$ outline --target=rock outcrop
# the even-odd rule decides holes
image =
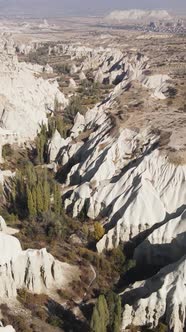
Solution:
[[[183,332],[185,324],[186,312],[186,256],[184,256],[177,262],[167,266],[151,278],[145,281],[137,282],[125,291],[122,296],[124,303],[129,302],[124,307],[122,330],[123,332],[129,325],[140,326],[147,326],[151,328],[156,327],[160,319],[164,317],[165,321],[168,326],[170,331],[177,332]]]
[[[123,101],[128,88],[133,81],[137,82],[137,86],[143,86],[146,93],[150,93],[149,99],[163,99],[167,97],[170,80],[167,75],[146,74],[148,63],[147,59],[141,55],[125,56],[116,51],[114,60],[109,58],[108,54],[101,52],[101,56],[97,54],[98,59],[103,58],[101,63],[91,57],[83,62],[84,68],[93,68],[95,80],[101,83],[105,78],[116,85],[106,99],[82,116],[77,116],[69,137],[59,147],[55,162],[61,167],[57,175],[63,184],[63,197],[65,209],[77,217],[83,211],[89,218],[101,221],[105,229],[105,235],[97,242],[97,249],[100,253],[105,250],[111,250],[121,243],[131,243],[135,249],[134,256],[137,264],[157,265],[160,272],[153,277],[146,281],[134,283],[124,293],[122,297],[125,304],[123,318],[123,331],[130,325],[156,327],[163,317],[171,331],[184,332],[186,302],[185,291],[186,249],[185,244],[186,236],[185,220],[186,200],[186,163],[171,162],[167,153],[171,148],[173,143],[172,134],[156,129],[151,126],[141,127],[134,123],[128,128],[124,120],[120,125],[120,119],[115,110],[117,98],[123,93]],[[163,142],[166,146],[165,150],[160,148],[165,137],[168,143]]]
[[[162,226],[157,227],[135,250],[134,254],[134,258],[138,263],[148,264],[163,266],[170,263],[174,262],[180,259],[186,252],[186,210],[178,217],[176,217],[180,212],[178,211],[175,213],[175,218],[171,219],[171,215],[167,215],[168,220],[164,222]],[[185,208],[185,204],[179,209],[182,210]]]
[[[118,49],[107,48],[105,49],[101,47],[93,49],[93,48],[77,45],[59,44],[58,46],[54,46],[53,52],[64,55],[70,56],[72,60],[83,58],[82,64],[78,66],[73,63],[71,70],[71,74],[79,73],[80,80],[86,79],[85,73],[91,69],[95,82],[113,84],[117,86],[117,91],[122,89],[123,85],[125,85],[127,80],[137,80],[143,84],[148,89],[152,90],[152,97],[157,98],[164,99],[169,85],[170,85],[170,78],[166,75],[146,75],[145,71],[148,69],[148,59],[144,56],[140,54],[124,54]]]
[[[55,80],[51,82],[40,77],[44,67],[19,62],[15,53],[15,49],[12,43],[4,37],[1,37],[0,46],[0,71],[1,75],[0,90],[0,133],[1,145],[9,143],[21,144],[26,141],[31,140],[36,136],[41,124],[47,124],[47,114],[53,110],[56,98],[63,106],[67,105],[67,101],[63,94],[58,89],[58,84]]]
[[[130,21],[139,21],[144,20],[142,21],[161,20],[167,20],[171,19],[171,17],[169,13],[165,10],[150,10],[152,11],[145,10],[134,9],[130,10],[125,10],[121,11],[117,10],[112,12],[108,15],[105,18],[105,20],[109,22],[114,22],[112,21],[123,23],[121,22]]]
[[[11,326],[9,325],[5,327],[0,327],[0,332],[16,332],[14,328]]]
[[[26,288],[30,291],[36,293],[49,293],[58,289],[67,287],[72,280],[79,278],[79,271],[77,267],[58,261],[50,254],[45,249],[37,250],[30,249],[23,251],[20,243],[18,239],[12,236],[6,234],[1,231],[0,236],[0,301],[6,298],[16,297],[17,293],[17,289]]]

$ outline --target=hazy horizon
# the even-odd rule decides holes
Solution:
[[[58,0],[0,0],[0,13],[8,15],[9,14],[13,14],[28,15],[39,16],[80,15],[102,15],[107,14],[113,10],[138,9],[164,9],[178,11],[182,10],[186,11],[186,4],[185,0],[158,0],[149,2],[148,0],[141,0],[139,4],[139,1],[135,0],[126,1],[122,0],[59,0]]]

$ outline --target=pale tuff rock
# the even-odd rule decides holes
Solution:
[[[0,327],[0,332],[16,332],[14,328],[11,326],[9,325],[5,327]]]
[[[107,48],[105,49],[101,47],[97,48],[92,48],[79,45],[66,45],[60,44],[54,47],[53,51],[57,52],[57,53],[70,56],[73,59],[85,58],[82,62],[81,66],[76,67],[75,62],[71,68],[71,75],[78,73],[81,81],[86,78],[83,73],[89,70],[93,71],[94,81],[96,82],[103,83],[116,84],[115,93],[121,91],[127,80],[129,81],[136,80],[140,82],[146,87],[152,90],[152,97],[157,98],[164,99],[169,85],[170,78],[166,75],[156,75],[148,76],[144,74],[145,70],[148,69],[148,59],[144,56],[140,54],[127,55],[122,53],[121,51],[117,49]]]
[[[149,129],[139,132],[140,133],[127,129],[117,129],[115,133],[110,131],[113,127],[112,120],[105,111],[95,107],[94,109],[87,112],[85,116],[85,127],[92,130],[84,144],[82,141],[74,142],[70,142],[67,146],[62,149],[58,160],[63,166],[61,171],[63,174],[63,167],[67,166],[68,172],[65,186],[73,186],[73,193],[65,201],[65,208],[71,210],[75,218],[86,205],[87,216],[94,219],[101,215],[108,217],[106,228],[106,233],[102,239],[98,242],[97,247],[99,252],[105,249],[111,249],[118,246],[121,241],[126,242],[133,238],[142,232],[148,230],[155,225],[164,221],[167,213],[173,213],[181,206],[185,204],[186,190],[185,182],[186,180],[186,167],[170,164],[166,156],[161,156],[159,152],[156,148],[159,140],[159,136]],[[73,164],[68,170],[68,160]]]
[[[48,74],[53,74],[53,69],[48,63],[43,69],[44,72]]]
[[[112,12],[108,15],[105,18],[106,21],[115,21],[120,22],[133,20],[137,21],[138,20],[154,20],[152,19],[159,20],[170,19],[171,17],[167,11],[165,10],[151,10],[153,11],[134,9],[130,9],[132,10],[125,10],[121,11],[117,10]]]
[[[48,150],[49,161],[51,162],[55,162],[57,158],[57,157],[59,154],[61,159],[62,157],[62,151],[61,153],[62,148],[66,147],[72,140],[72,138],[76,138],[85,128],[85,119],[83,115],[82,115],[78,112],[76,116],[75,117],[74,125],[71,130],[71,136],[66,139],[62,138],[58,131],[56,130],[52,138],[49,143]],[[63,149],[64,153],[66,152]],[[67,159],[68,161],[68,156]]]
[[[74,64],[73,64],[70,70],[70,74],[73,75],[78,72],[78,69],[76,65]]]
[[[79,78],[81,81],[86,80],[86,76],[84,72],[82,70],[79,74]]]
[[[81,139],[76,141],[68,141],[67,145],[63,147],[58,155],[57,160],[62,166],[61,172],[63,173],[63,167],[68,170],[65,186],[72,186],[73,192],[65,200],[65,209],[72,211],[74,217],[77,217],[86,205],[87,216],[93,219],[107,215],[106,233],[96,246],[99,252],[105,249],[111,249],[118,246],[120,242],[127,242],[142,232],[150,229],[157,223],[163,222],[167,213],[172,213],[185,202],[186,188],[185,184],[186,174],[186,166],[177,167],[169,163],[165,156],[161,156],[157,148],[160,136],[149,128],[140,132],[115,127],[112,117],[108,115],[107,111],[112,105],[116,97],[127,88],[128,84],[133,80],[137,80],[147,87],[156,98],[164,98],[164,92],[167,85],[168,76],[164,75],[145,76],[144,71],[147,67],[147,58],[139,54],[131,57],[123,56],[120,51],[115,52],[115,56],[110,57],[113,52],[107,49],[101,56],[102,61],[97,73],[112,72],[112,68],[117,72],[122,70],[125,74],[123,79],[110,94],[107,100],[100,105],[96,105],[93,109],[86,112],[85,117],[77,117],[70,137],[78,137],[79,133],[88,129],[89,133],[85,143]],[[88,65],[92,66],[92,58]]]
[[[15,45],[17,52],[23,54],[27,55],[31,52],[34,52],[41,46],[40,43],[36,42],[32,42],[31,40],[31,42],[24,44],[26,43],[20,42],[19,42]]]
[[[5,221],[2,217],[1,215],[0,218],[0,232],[2,232],[6,233],[7,229],[7,226]]]
[[[75,117],[74,121],[74,125],[71,130],[71,137],[77,137],[85,128],[85,119],[83,115],[78,112]]]
[[[19,232],[18,230],[7,226],[5,221],[2,217],[1,215],[0,218],[0,232],[4,232],[2,233],[11,235],[15,234]]]
[[[160,272],[146,281],[137,282],[125,291],[122,296],[125,303],[127,302],[131,305],[126,304],[124,307],[122,329],[123,332],[126,328],[126,327],[132,324],[136,326],[143,326],[147,325],[152,328],[157,326],[160,319],[164,316],[166,323],[169,327],[169,330],[175,332],[183,332],[186,315],[186,264],[186,255],[179,260],[179,261],[160,270]]]
[[[22,251],[21,246],[19,240],[12,236],[6,234],[2,232],[0,232],[0,250],[1,254],[0,259],[0,265],[2,266],[6,264],[8,262],[15,260]]]
[[[61,137],[60,133],[56,130],[50,142],[49,143],[48,150],[49,160],[50,162],[54,162],[55,161],[58,154],[61,148],[67,145],[68,144],[68,140],[65,140],[65,139]]]
[[[11,170],[6,170],[4,171],[0,170],[0,184],[3,185],[7,178],[10,178],[14,176],[16,174],[10,171]],[[0,148],[0,157],[1,155],[1,146]],[[4,160],[0,159],[1,162]]]
[[[78,279],[79,275],[79,271],[78,268],[72,266],[54,259],[54,257],[46,251],[46,249],[37,250],[29,249],[25,251],[22,250],[19,240],[12,236],[0,232],[0,253],[1,251],[0,260],[0,299],[15,297],[17,293],[17,289],[26,288],[30,291],[36,293],[48,293],[53,290],[65,287],[75,278]]]
[[[94,82],[102,83],[104,79],[104,75],[102,70],[100,67],[96,74],[94,80],[96,81]]]
[[[170,81],[170,77],[167,75],[157,75],[149,76],[142,75],[142,76],[140,79],[141,83],[148,89],[153,91],[152,94],[155,98],[162,99],[166,99],[166,95],[167,89],[168,87],[167,82]]]
[[[75,81],[73,80],[75,79],[70,78],[69,83],[69,88],[74,89],[78,88],[77,87],[77,85]]]
[[[52,83],[41,78],[37,78],[35,74],[43,72],[43,67],[24,63],[19,63],[15,54],[15,49],[13,54],[8,52],[5,41],[1,40],[0,51],[0,68],[1,78],[0,87],[1,101],[0,114],[1,128],[4,130],[8,130],[10,136],[15,135],[15,143],[21,143],[27,140],[32,139],[35,137],[42,123],[47,124],[47,113],[54,109],[54,103],[56,99],[64,106],[67,106],[67,101],[62,93],[58,89],[58,83],[55,81]],[[6,143],[10,143],[8,139]],[[10,138],[11,142],[12,144],[12,138]]]
[[[136,248],[134,254],[134,258],[138,263],[158,265],[163,265],[174,262],[181,258],[185,254],[186,250],[186,209],[179,217],[172,219],[156,229]]]
[[[159,136],[149,129],[139,132],[140,133],[127,129],[118,129],[114,132],[112,118],[108,116],[107,112],[97,107],[87,112],[84,119],[85,128],[91,131],[85,143],[83,141],[73,142],[69,142],[67,146],[62,149],[58,160],[63,166],[61,172],[67,165],[68,173],[66,181],[66,186],[73,186],[73,193],[65,201],[65,207],[70,209],[76,218],[86,204],[87,216],[94,219],[101,215],[107,215],[108,219],[107,226],[108,230],[103,238],[97,244],[98,251],[115,248],[121,241],[125,242],[128,241],[141,232],[150,229],[154,224],[162,222],[165,218],[167,213],[174,213],[178,207],[185,203],[186,191],[185,181],[186,177],[186,167],[170,164],[165,156],[161,156],[156,148],[159,140]],[[68,170],[68,161],[70,160],[71,166]],[[75,125],[79,124],[78,120]],[[77,126],[76,132],[79,131]]]

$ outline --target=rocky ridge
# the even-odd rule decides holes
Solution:
[[[5,222],[1,220],[1,224],[4,225],[1,229],[0,234],[0,248],[1,252],[0,263],[0,271],[1,269],[0,278],[0,302],[3,302],[7,298],[15,298],[17,294],[17,289],[25,288],[34,293],[44,293],[51,294],[51,292],[58,289],[67,287],[72,280],[79,278],[79,271],[77,267],[58,261],[50,254],[45,249],[37,250],[30,249],[26,250],[22,250],[19,240],[13,236],[6,233],[5,234],[6,228]]]
[[[136,246],[134,257],[137,262],[160,264],[162,268],[158,274],[146,281],[136,283],[124,292],[124,299],[128,295],[124,309],[123,320],[123,331],[129,325],[133,324],[139,326],[147,325],[151,327],[156,327],[163,316],[170,329],[176,332],[182,332],[185,318],[185,237],[186,167],[184,163],[177,164],[170,161],[165,151],[160,149],[162,139],[161,132],[151,126],[144,128],[129,128],[121,126],[112,112],[115,106],[116,99],[121,93],[125,94],[131,82],[137,81],[149,91],[152,99],[166,99],[170,81],[168,75],[158,75],[154,77],[144,74],[147,67],[146,59],[142,56],[136,55],[129,59],[125,57],[125,65],[127,69],[123,78],[114,88],[106,100],[86,112],[85,117],[78,115],[76,119],[70,135],[65,141],[60,141],[57,149],[57,132],[55,136],[55,152],[52,158],[61,168],[56,175],[63,184],[64,207],[76,217],[83,211],[89,218],[101,221],[105,229],[105,234],[97,244],[98,252],[115,248],[121,243],[132,243]],[[107,59],[94,71],[101,76],[103,66],[108,76],[110,65]],[[50,144],[52,152],[52,140]]]
[[[55,99],[64,107],[66,106],[68,102],[62,93],[58,89],[58,84],[55,80],[52,82],[39,77],[43,71],[43,67],[42,66],[23,63],[19,63],[15,52],[14,42],[10,38],[3,35],[0,42],[0,71],[1,75],[0,92],[0,125],[1,149],[4,144],[21,144],[29,140],[33,140],[35,137],[42,123],[47,125],[47,115],[54,110]]]
[[[184,331],[186,314],[186,294],[185,290],[186,274],[186,257],[185,255],[177,262],[167,266],[154,276],[146,281],[137,282],[129,288],[124,291],[123,297],[124,301],[128,301],[131,305],[125,304],[124,309],[122,331],[126,330],[126,327],[132,324],[136,326],[147,326],[150,328],[156,327],[161,318],[163,317],[168,326],[170,331],[179,332]]]
[[[92,71],[95,82],[114,84],[113,90],[105,100],[98,104],[84,115],[77,114],[69,137],[65,139],[56,131],[49,145],[49,153],[50,161],[56,164],[59,170],[56,176],[63,183],[63,197],[65,209],[77,217],[82,212],[92,219],[101,221],[105,229],[105,234],[97,244],[98,252],[115,248],[121,243],[131,243],[135,245],[134,257],[138,263],[142,262],[162,265],[158,274],[145,281],[135,283],[125,290],[123,297],[125,305],[123,316],[123,331],[130,325],[147,325],[151,327],[156,327],[163,316],[170,329],[175,332],[183,332],[185,317],[185,234],[186,168],[185,164],[171,163],[166,153],[160,149],[162,138],[160,130],[148,125],[146,128],[138,127],[136,123],[129,127],[120,124],[120,119],[112,112],[116,105],[116,98],[130,89],[130,84],[135,81],[145,88],[148,96],[152,100],[165,99],[168,95],[170,83],[169,75],[147,75],[148,59],[140,54],[124,54],[118,50],[100,48],[95,50],[86,47],[66,45],[55,50],[70,55],[72,60],[85,57],[79,67],[74,64],[72,68],[72,74],[78,74],[83,77],[84,72]],[[44,250],[37,251],[33,250],[22,251],[20,244],[17,240],[9,235],[2,233],[0,239],[5,254],[1,257],[3,282],[0,291],[4,296],[16,296],[16,288],[26,286],[30,291],[39,292],[55,288],[62,281],[65,286],[71,275],[71,268],[56,260]],[[68,278],[58,280],[58,272]],[[40,67],[35,67],[34,72],[39,71]],[[26,68],[34,68],[28,64]],[[14,249],[10,249],[10,241]],[[8,53],[12,52],[10,46]]]

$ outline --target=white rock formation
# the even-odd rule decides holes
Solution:
[[[48,74],[53,74],[53,69],[48,63],[43,69],[44,72]]]
[[[78,216],[86,203],[87,215],[91,218],[95,219],[100,215],[107,215],[108,221],[106,227],[107,231],[103,238],[98,242],[97,247],[100,252],[105,248],[110,249],[118,245],[120,241],[125,242],[130,240],[141,232],[151,229],[156,223],[160,223],[164,221],[167,213],[172,213],[185,203],[186,191],[186,166],[177,166],[170,164],[166,156],[162,156],[156,148],[159,140],[159,136],[149,129],[139,132],[140,133],[127,129],[121,129],[117,128],[115,132],[111,133],[113,127],[112,120],[102,109],[96,108],[87,112],[85,118],[85,128],[92,131],[84,144],[82,141],[74,142],[68,142],[67,146],[61,151],[60,160],[63,166],[68,168],[68,159],[72,163],[66,179],[66,186],[71,190],[68,186],[73,186],[73,193],[65,201],[65,205],[66,209],[70,208],[74,217]]]
[[[152,90],[152,96],[156,98],[164,99],[165,97],[164,93],[167,92],[167,88],[169,85],[170,78],[166,75],[156,75],[148,76],[144,74],[146,69],[148,69],[148,59],[140,54],[134,55],[123,54],[119,49],[107,48],[93,48],[77,45],[60,44],[54,47],[53,51],[55,51],[60,54],[67,55],[74,59],[85,58],[82,62],[81,66],[77,67],[74,62],[71,69],[71,74],[79,73],[80,80],[86,79],[84,72],[92,70],[95,82],[104,83],[106,82],[110,84],[117,84],[116,89],[121,91],[127,80],[138,80],[146,87]]]
[[[186,210],[178,217],[170,220],[163,225],[154,230],[135,250],[134,254],[134,258],[138,263],[159,265],[165,265],[176,261],[182,257],[186,252]]]
[[[86,76],[84,72],[82,70],[79,74],[79,79],[82,81],[86,79]]]
[[[6,46],[10,43],[2,38],[0,39],[0,72],[1,76],[0,87],[0,133],[1,145],[8,143],[14,143],[18,144],[34,138],[42,123],[47,124],[47,115],[50,110],[53,110],[56,98],[63,106],[67,105],[67,101],[62,93],[58,89],[58,83],[55,81],[52,83],[39,77],[35,76],[43,71],[43,67],[24,63],[19,63],[15,54],[15,48]]]
[[[0,327],[0,332],[16,332],[14,328],[11,326],[9,325],[5,327]]]
[[[15,297],[17,293],[17,289],[26,288],[30,291],[36,293],[48,293],[54,290],[67,287],[70,282],[74,279],[79,279],[79,270],[74,266],[55,260],[53,256],[46,251],[46,249],[36,250],[30,249],[23,251],[20,244],[19,240],[12,236],[0,232],[0,302],[3,302],[3,299],[7,298]]]
[[[152,11],[136,9],[132,9],[130,10],[125,10],[121,11],[117,10],[112,12],[108,15],[105,18],[106,21],[115,21],[119,22],[128,21],[136,21],[141,20],[145,21],[154,20],[166,20],[171,18],[170,14],[165,10],[150,10]]]
[[[73,64],[70,70],[70,74],[73,75],[77,73],[78,69],[76,65],[74,64]]]
[[[56,130],[50,142],[49,143],[48,151],[49,159],[50,162],[54,162],[55,161],[57,156],[59,152],[62,147],[67,145],[69,140],[65,140],[65,139],[61,137],[60,133]]]
[[[7,226],[5,221],[2,217],[1,215],[0,218],[0,232],[5,232],[5,234],[7,230]]]
[[[150,279],[141,282],[137,282],[132,286],[130,288],[126,289],[122,296],[125,302],[126,301],[132,302],[131,305],[126,304],[124,308],[122,328],[122,331],[125,331],[126,327],[131,325],[138,326],[143,326],[147,325],[152,328],[157,326],[160,319],[165,316],[165,320],[168,326],[170,331],[177,332],[183,332],[185,324],[186,312],[186,255],[179,260],[179,261],[164,268],[157,274]]]
[[[100,67],[96,74],[94,80],[96,81],[94,82],[103,83],[104,77],[104,76],[103,72],[101,68]]]
[[[9,170],[5,170],[5,171],[0,170],[0,184],[1,184],[3,185],[6,179],[14,176],[16,174],[14,173]],[[0,158],[0,162],[3,162],[3,160],[4,159]],[[0,155],[1,157],[1,153]]]
[[[75,117],[74,121],[74,125],[71,130],[71,137],[77,137],[85,128],[85,119],[83,115],[78,112]]]
[[[152,96],[159,99],[166,99],[166,95],[167,89],[168,87],[167,82],[170,81],[170,77],[167,75],[154,75],[147,77],[149,76],[142,75],[140,78],[140,82],[147,88],[150,90],[152,90]]]
[[[72,78],[70,78],[69,83],[69,88],[74,89],[78,88],[77,87],[77,85],[74,79]]]
[[[76,217],[85,209],[88,217],[92,219],[100,218],[104,219],[105,234],[97,244],[98,252],[112,249],[120,244],[135,240],[140,243],[135,250],[134,257],[139,263],[156,264],[161,266],[175,262],[161,270],[156,276],[145,282],[138,282],[126,290],[123,297],[126,301],[123,319],[123,331],[129,324],[140,325],[151,324],[151,328],[157,326],[160,319],[165,315],[166,321],[171,331],[178,332],[183,332],[185,317],[186,296],[185,287],[185,254],[186,250],[185,243],[186,224],[185,220],[186,186],[186,165],[182,164],[178,165],[171,163],[166,155],[158,147],[162,137],[159,131],[149,128],[128,129],[123,122],[121,127],[119,121],[114,112],[116,97],[123,93],[122,98],[131,82],[136,81],[151,92],[149,98],[164,99],[167,95],[170,79],[167,75],[147,75],[148,59],[141,54],[131,55],[125,55],[118,51],[110,49],[101,49],[93,50],[80,47],[66,47],[61,50],[74,58],[85,56],[82,67],[77,70],[92,70],[95,81],[112,83],[116,85],[108,97],[101,103],[97,105],[83,116],[77,115],[69,138],[61,145],[58,155],[54,152],[55,160],[61,167],[60,173],[64,178],[63,191],[65,208]]]

